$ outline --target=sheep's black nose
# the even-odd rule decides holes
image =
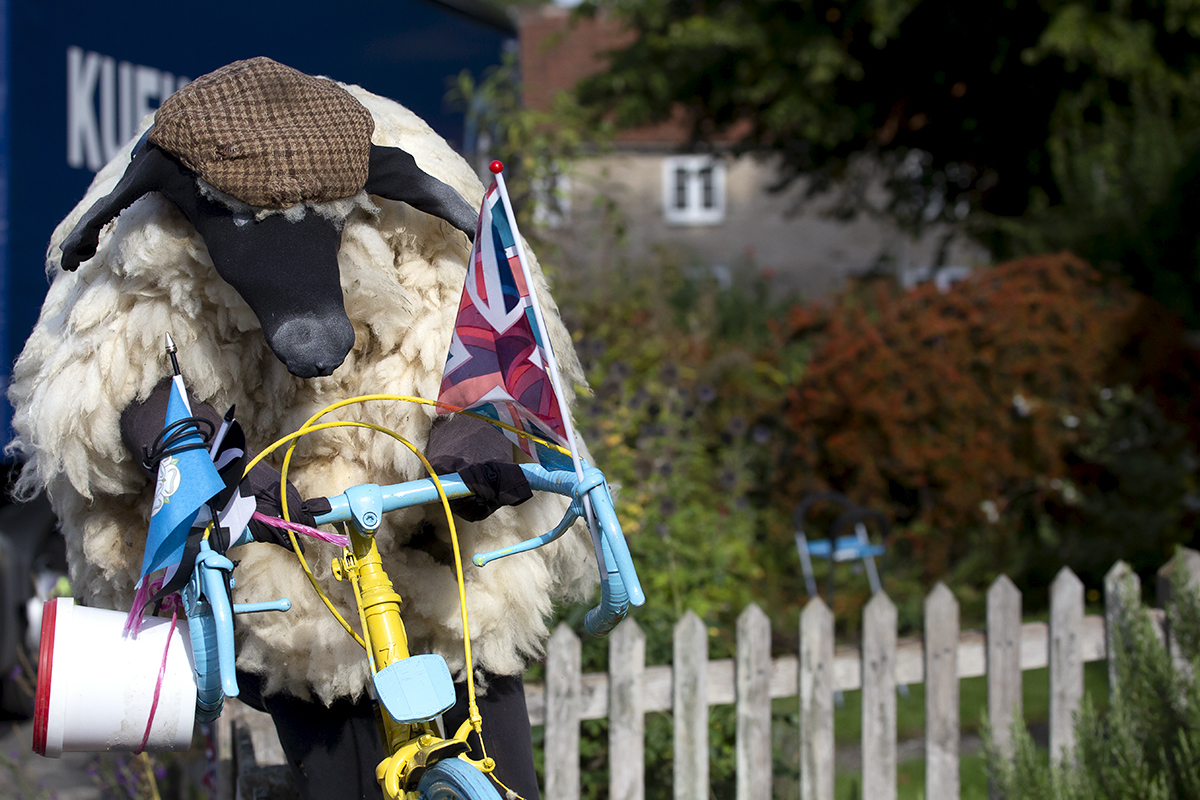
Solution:
[[[345,316],[333,317],[302,316],[286,320],[268,335],[268,344],[292,374],[302,378],[309,378],[331,375],[342,363],[354,343],[354,328]]]

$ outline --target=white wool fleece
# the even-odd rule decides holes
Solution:
[[[37,324],[18,360],[9,392],[17,435],[10,451],[27,462],[17,485],[25,494],[47,489],[66,538],[72,583],[79,599],[92,606],[128,610],[141,565],[153,489],[121,442],[118,420],[124,407],[146,397],[170,369],[163,347],[165,332],[174,335],[182,374],[194,394],[222,412],[233,403],[252,447],[262,449],[335,401],[372,392],[437,397],[471,244],[460,231],[403,203],[376,198],[378,215],[359,205],[346,220],[339,257],[343,295],[357,339],[344,364],[331,376],[305,380],[292,376],[268,348],[255,315],[237,293],[216,274],[203,240],[173,206],[156,192],[141,198],[104,229],[96,256],[73,273],[61,271],[59,245],[87,210],[111,190],[129,163],[131,145],[98,174],[84,199],[55,230],[46,266],[52,283]],[[547,547],[477,568],[469,562],[473,553],[505,546],[554,527],[566,507],[561,497],[539,494],[519,507],[502,508],[481,523],[459,522],[474,661],[492,674],[515,674],[541,649],[553,600],[586,597],[597,581],[590,539],[581,526]],[[289,597],[292,611],[237,616],[238,666],[265,677],[267,694],[283,691],[324,702],[362,695],[369,674],[363,651],[322,605],[292,553],[273,545],[255,543],[236,549],[236,603]],[[439,653],[459,676],[465,667],[456,583],[447,557],[449,534],[439,506],[388,514],[376,540],[399,594],[412,651]],[[292,461],[289,476],[304,497],[333,494],[361,482],[390,483],[424,476],[419,460],[391,437],[360,428],[342,428],[305,436]],[[348,86],[375,118],[374,143],[402,147],[427,172],[450,185],[478,208],[484,189],[472,170],[429,126],[399,104]],[[335,418],[380,423],[424,449],[434,412],[429,406],[376,401],[338,411]],[[585,379],[536,261],[531,266],[568,395]],[[357,621],[349,586],[332,579],[330,565],[337,548],[308,539],[305,554],[322,586],[346,619]],[[405,546],[419,528],[428,543],[431,525],[436,545],[416,549]]]

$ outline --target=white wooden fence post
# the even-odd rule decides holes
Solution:
[[[771,716],[770,682],[771,666],[771,640],[770,621],[758,605],[752,604],[743,611],[737,623],[736,698],[736,800],[770,800],[772,785]]]
[[[1083,695],[1083,666],[1081,642],[1084,604],[1084,588],[1082,583],[1069,568],[1063,567],[1050,586],[1049,662],[1050,684],[1049,712],[1050,716],[1050,752],[1052,761],[1069,759],[1075,747],[1074,716],[1078,710]]]
[[[1007,576],[1001,575],[994,581],[987,594],[987,647],[986,666],[988,703],[987,707],[988,721],[997,751],[1010,759],[1013,755],[1012,725],[1016,720],[1023,720],[1021,656],[1022,628],[1022,606],[1021,593]]]
[[[801,800],[834,800],[834,707],[833,696],[834,622],[832,612],[820,598],[816,597],[809,601],[802,612],[800,622],[799,693],[800,707],[800,788]]]
[[[673,646],[674,786],[674,800],[708,800],[709,792],[707,660],[707,631],[703,621],[690,609],[675,627]],[[552,793],[547,796],[559,800]]]
[[[580,793],[580,730],[579,726],[581,683],[581,642],[566,624],[560,624],[548,641],[545,686],[545,796],[557,800],[578,800]]]
[[[1129,613],[1136,610],[1140,605],[1140,579],[1125,561],[1117,561],[1105,575],[1105,647],[1110,693],[1116,688],[1118,680],[1115,656],[1115,636],[1118,626],[1127,621]]]
[[[1166,613],[1171,603],[1171,584],[1172,576],[1181,569],[1188,573],[1188,583],[1194,587],[1200,579],[1200,552],[1190,548],[1180,548],[1172,559],[1158,570],[1156,577],[1156,600],[1159,607]],[[1185,672],[1190,668],[1180,651],[1176,634],[1171,630],[1170,613],[1164,615],[1163,628],[1167,645],[1178,669]]]
[[[958,800],[960,792],[959,745],[960,740],[958,658],[960,620],[958,603],[953,594],[944,584],[939,582],[924,603],[925,626],[924,645],[926,697],[926,797],[930,800]]]
[[[643,688],[645,668],[645,635],[632,619],[625,619],[611,635],[609,651],[610,691],[609,696],[609,740],[610,800],[644,800],[645,713]]]
[[[897,610],[885,593],[879,591],[865,607],[862,659],[862,796],[874,800],[895,800],[897,791],[896,733],[896,688]]]

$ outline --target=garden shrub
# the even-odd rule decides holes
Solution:
[[[728,287],[678,253],[665,250],[643,263],[614,265],[607,274],[574,276],[560,271],[554,288],[563,315],[572,331],[593,392],[580,398],[576,419],[595,459],[614,487],[617,509],[646,593],[646,605],[630,614],[647,636],[646,661],[650,665],[671,663],[673,625],[690,609],[709,627],[709,658],[726,658],[734,655],[736,619],[748,603],[757,602],[772,616],[774,630],[795,632],[800,601],[789,578],[799,568],[793,545],[783,563],[769,552],[763,530],[782,519],[767,504],[770,473],[788,448],[780,413],[788,387],[798,376],[803,360],[788,361],[802,346],[778,352],[767,321],[786,312],[789,298],[773,295],[769,282],[754,278]],[[673,777],[671,714],[655,713],[647,716],[646,789],[650,800],[670,800]],[[716,796],[730,796],[735,787],[734,708],[717,706],[710,713],[710,782]],[[607,789],[607,722],[599,721],[582,727],[583,798],[605,797]],[[581,633],[585,605],[561,611],[558,618],[582,636],[584,671],[607,670],[607,642]],[[745,264],[742,272],[754,274],[753,265]],[[541,679],[535,668],[526,680]]]
[[[1017,800],[1161,800],[1200,797],[1200,593],[1188,583],[1185,569],[1174,571],[1168,618],[1183,664],[1178,663],[1160,641],[1151,618],[1129,585],[1125,585],[1126,601],[1113,631],[1116,684],[1110,688],[1110,707],[1102,718],[1085,697],[1076,723],[1076,742],[1073,757],[1052,764],[1045,751],[1039,751],[1025,727],[1018,722],[1013,729],[1013,759],[1003,757],[987,736],[987,757],[996,797]]]
[[[616,497],[618,512],[646,589],[647,605],[635,615],[649,639],[648,663],[669,662],[672,628],[687,609],[696,612],[718,635],[713,644],[713,657],[730,655],[735,618],[750,601],[771,605],[762,592],[773,562],[759,550],[767,493],[764,478],[786,449],[778,414],[793,376],[781,358],[764,359],[770,337],[767,322],[773,310],[783,313],[788,306],[771,300],[767,282],[725,287],[675,254],[664,252],[650,263],[617,268],[607,281],[586,291],[559,289],[563,315],[578,334],[577,344],[594,394],[581,400],[577,418],[596,460],[612,483],[621,487]]]
[[[917,565],[924,586],[943,579],[979,592],[1000,571],[1043,587],[1065,561],[1093,585],[1118,556],[1143,572],[1161,564],[1178,542],[1189,540],[1192,515],[1185,504],[1194,488],[1195,464],[1187,421],[1195,409],[1196,383],[1173,375],[1195,364],[1195,355],[1181,341],[1182,328],[1160,307],[1069,254],[1030,257],[979,271],[943,292],[930,283],[900,294],[877,282],[821,304],[794,309],[782,333],[784,341],[815,341],[811,362],[790,394],[786,418],[797,441],[783,494],[798,498],[811,491],[838,489],[863,505],[884,510],[901,525],[891,553]]]

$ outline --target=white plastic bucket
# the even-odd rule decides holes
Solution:
[[[126,613],[76,606],[71,598],[59,598],[46,604],[43,613],[33,737],[33,751],[52,758],[67,752],[137,751],[143,743],[166,647],[167,658],[158,702],[145,746],[145,751],[186,750],[191,744],[194,725],[196,690],[186,618],[178,620],[167,649],[166,645],[171,619],[146,617],[136,638],[123,633]]]

